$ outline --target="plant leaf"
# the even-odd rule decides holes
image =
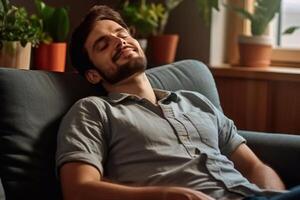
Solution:
[[[66,38],[69,31],[70,24],[69,23],[69,18],[67,10],[64,8],[56,8],[54,12],[52,18],[50,27],[51,27],[52,32],[51,34],[55,42],[63,42]]]
[[[202,16],[203,20],[207,26],[210,25],[211,21],[212,10],[214,9],[218,11],[219,11],[219,0],[198,0],[195,2],[197,2],[201,16]]]
[[[9,1],[7,0],[1,0],[0,3],[0,12],[2,12],[7,13],[7,12],[9,9]]]
[[[294,33],[296,30],[300,29],[300,26],[293,26],[288,28],[282,33],[285,35]]]
[[[267,0],[256,0],[255,6],[255,10],[253,15],[254,17],[251,24],[251,29],[252,35],[262,35],[265,31],[268,25],[273,18],[274,18],[275,14],[279,12],[280,11],[281,1],[282,0],[271,0],[273,1]]]

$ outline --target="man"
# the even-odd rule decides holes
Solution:
[[[63,119],[58,135],[57,166],[65,199],[122,199],[163,200],[238,199],[258,195],[270,196],[284,189],[284,185],[276,173],[269,167],[263,164],[247,146],[243,138],[238,135],[232,121],[228,119],[211,104],[205,97],[198,93],[187,91],[172,92],[153,89],[150,84],[145,74],[146,62],[145,55],[137,41],[131,36],[126,25],[118,13],[105,6],[95,6],[89,12],[73,34],[70,48],[73,65],[84,75],[89,82],[102,85],[109,94],[105,97],[87,97],[77,102]]]

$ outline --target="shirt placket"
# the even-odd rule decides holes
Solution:
[[[189,134],[190,130],[189,132],[190,127],[187,124],[187,123],[183,118],[181,119],[175,117],[175,112],[170,104],[168,105],[163,105],[162,103],[161,107],[163,111],[164,116],[166,119],[174,129],[180,143],[183,145],[190,157],[194,158],[200,155],[201,152],[200,151],[191,141],[191,135]]]

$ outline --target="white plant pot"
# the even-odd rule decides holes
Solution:
[[[31,43],[27,43],[26,47],[22,47],[20,42],[16,41],[2,41],[2,47],[0,50],[0,67],[6,67],[22,69],[29,69],[30,67],[31,46]]]
[[[248,44],[265,45],[272,46],[272,41],[271,37],[263,35],[261,36],[252,36],[240,35],[238,39],[238,41],[239,43]]]
[[[243,36],[239,36],[238,42],[239,41],[240,66],[253,67],[266,67],[270,65],[271,61],[272,45],[272,41],[270,37],[266,36],[247,36],[241,35]]]

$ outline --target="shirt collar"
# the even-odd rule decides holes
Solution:
[[[164,103],[177,102],[178,100],[178,96],[175,92],[169,91],[158,89],[154,89],[154,92],[156,96],[158,102],[160,102],[164,104]]]
[[[176,93],[174,92],[158,89],[154,89],[154,92],[158,102],[165,103],[172,101],[176,102],[178,99],[178,97]],[[126,93],[109,93],[107,97],[107,100],[113,103],[119,103],[122,101],[127,99],[139,101],[141,98],[135,95],[130,94]]]

